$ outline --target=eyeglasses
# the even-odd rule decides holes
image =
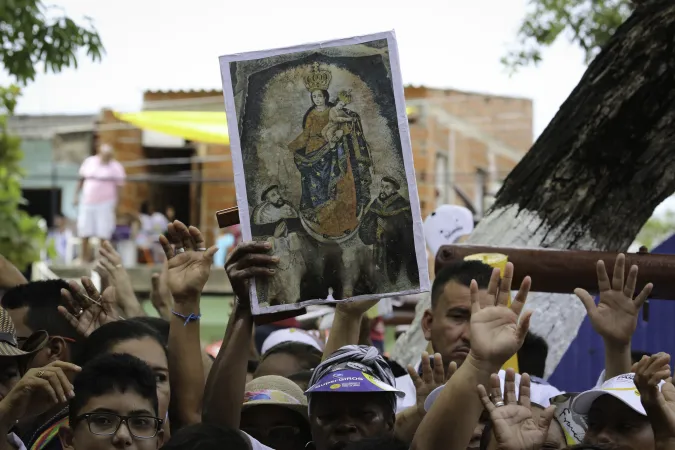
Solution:
[[[259,440],[268,440],[280,441],[292,439],[300,433],[300,428],[295,426],[275,426],[265,429],[253,429],[243,428],[242,431]]]
[[[81,415],[76,418],[76,424],[83,420],[86,420],[89,430],[93,434],[103,436],[111,436],[117,433],[122,423],[125,423],[130,433],[134,438],[141,439],[149,439],[156,436],[163,423],[163,420],[152,416],[124,416],[113,413],[90,413]]]

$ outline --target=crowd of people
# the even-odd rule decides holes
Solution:
[[[217,247],[208,247],[200,231],[174,220],[159,239],[165,258],[162,273],[154,278],[152,301],[160,317],[147,317],[136,296],[116,250],[107,242],[100,247],[97,265],[104,283],[99,291],[87,277],[80,283],[52,280],[27,282],[15,268],[0,259],[0,288],[5,288],[0,307],[0,437],[0,450],[198,449],[357,450],[401,449],[430,450],[498,449],[509,450],[567,449],[675,450],[675,395],[668,353],[645,355],[636,362],[631,359],[631,338],[637,326],[640,310],[653,286],[636,287],[638,267],[626,269],[625,255],[618,255],[611,276],[601,260],[597,265],[598,302],[586,290],[575,291],[605,345],[605,370],[597,386],[573,396],[569,409],[583,419],[583,433],[572,433],[550,400],[563,394],[542,380],[547,344],[528,330],[532,314],[525,305],[532,280],[526,276],[511,300],[514,266],[508,262],[503,273],[478,261],[456,262],[441,269],[433,281],[431,307],[424,313],[423,330],[434,354],[423,353],[417,365],[402,367],[368,343],[369,329],[364,332],[363,317],[376,301],[338,303],[329,336],[325,342],[300,329],[275,330],[259,347],[254,342],[254,322],[249,303],[249,285],[251,278],[273,276],[277,262],[266,242],[244,242],[237,245],[224,264],[236,298],[217,357],[210,357],[200,343],[200,297],[212,269]],[[513,355],[518,355],[520,373],[502,369]]]

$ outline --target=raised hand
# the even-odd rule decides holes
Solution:
[[[270,256],[271,245],[267,242],[250,241],[240,243],[229,256],[225,264],[225,268],[234,293],[240,303],[246,304],[250,301],[249,294],[250,279],[257,276],[269,277],[274,275],[276,266],[279,261],[278,257]]]
[[[625,346],[630,344],[632,336],[637,326],[638,316],[639,311],[651,292],[653,285],[649,282],[633,300],[637,281],[638,269],[636,265],[631,266],[629,273],[624,283],[625,263],[625,254],[619,254],[615,263],[612,280],[610,282],[603,260],[598,261],[596,266],[599,290],[599,302],[596,306],[593,296],[583,289],[577,288],[574,292],[584,304],[593,328],[607,343],[617,346]]]
[[[650,357],[644,356],[634,367],[635,373],[634,382],[640,394],[640,399],[646,411],[656,438],[671,440],[675,439],[675,387],[671,381],[670,355],[665,353],[658,353]],[[659,390],[659,383],[666,380]]]
[[[336,308],[336,313],[343,314],[350,317],[355,317],[360,319],[366,312],[379,303],[380,299],[373,300],[358,301],[348,302],[343,302],[337,303]]]
[[[114,286],[118,305],[127,317],[145,316],[145,313],[135,294],[130,276],[122,264],[122,258],[109,241],[104,241],[99,249],[99,257],[95,269],[108,284]]]
[[[483,385],[477,386],[478,394],[485,408],[488,412],[494,428],[494,434],[500,450],[539,450],[546,440],[549,427],[554,415],[555,407],[550,405],[541,415],[540,420],[535,420],[532,413],[530,401],[530,377],[526,373],[521,376],[519,392],[519,398],[516,398],[515,387],[515,372],[511,369],[507,369],[505,377],[505,399],[502,395],[499,376],[495,373],[490,378],[490,396]]]
[[[171,317],[171,310],[173,306],[173,299],[168,284],[168,262],[164,261],[161,273],[152,275],[151,282],[151,290],[150,299],[152,304],[162,318],[169,320]]]
[[[421,378],[416,370],[412,366],[408,365],[407,370],[414,383],[416,390],[417,403],[416,404],[418,412],[423,417],[426,412],[424,405],[429,394],[438,387],[444,385],[447,380],[457,371],[457,363],[451,362],[448,369],[448,374],[446,378],[442,357],[438,352],[433,356],[434,366],[432,369],[430,356],[427,352],[423,352],[421,362],[422,374]]]
[[[84,290],[73,281],[69,282],[70,290],[62,289],[61,292],[62,299],[67,306],[59,305],[58,310],[76,330],[82,336],[87,337],[94,331],[104,324],[122,319],[115,311],[116,298],[114,286],[108,287],[101,295],[88,277],[84,277],[81,279]]]
[[[29,369],[19,381],[0,402],[0,417],[11,421],[13,426],[17,420],[29,417],[35,417],[51,409],[57,405],[65,403],[74,396],[73,387],[69,380],[68,375],[81,371],[80,367],[73,364],[61,361],[55,361],[44,367]]]
[[[209,277],[214,256],[217,251],[217,247],[213,246],[207,249],[205,245],[205,241],[200,231],[194,226],[187,227],[181,222],[176,220],[168,225],[168,238],[162,234],[159,239],[168,261],[168,285],[175,302],[179,303],[198,299]],[[173,243],[175,250],[171,247]]]
[[[528,330],[532,311],[526,311],[521,315],[531,284],[531,277],[524,277],[519,290],[510,307],[507,306],[513,277],[514,267],[512,263],[507,263],[503,277],[500,282],[500,269],[494,269],[488,287],[488,297],[492,304],[482,307],[479,301],[479,290],[476,281],[472,280],[470,287],[472,312],[470,325],[471,335],[471,347],[470,354],[475,361],[485,363],[490,370],[496,371],[512,356],[517,353],[523,343]]]

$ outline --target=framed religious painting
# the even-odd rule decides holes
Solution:
[[[427,261],[395,34],[386,32],[377,34],[287,48],[221,56],[220,62],[243,240],[269,241],[279,261],[274,276],[251,283],[252,310],[255,315],[299,308],[312,304],[371,299],[429,291]]]

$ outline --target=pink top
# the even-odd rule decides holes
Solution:
[[[123,167],[118,161],[112,160],[105,164],[97,154],[86,158],[82,164],[79,171],[80,176],[85,179],[82,191],[82,204],[98,204],[115,201],[117,200],[117,187],[123,185],[126,175]]]

